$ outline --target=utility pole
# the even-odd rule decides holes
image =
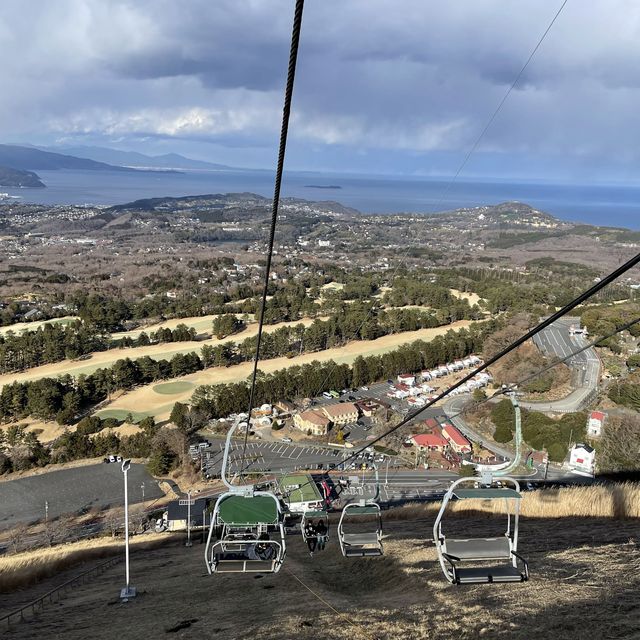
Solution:
[[[125,502],[124,506],[125,510],[125,556],[126,586],[120,590],[120,597],[123,602],[127,602],[131,598],[136,597],[136,588],[130,586],[129,552],[129,530],[128,507],[128,474],[131,464],[131,460],[127,459],[122,462],[122,470],[124,477],[124,492]]]
[[[45,501],[45,523],[48,523],[48,515],[49,505],[48,501]]]
[[[144,502],[145,498],[145,486],[144,481],[141,485],[142,498],[142,502]]]

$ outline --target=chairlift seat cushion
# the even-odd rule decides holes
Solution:
[[[345,545],[378,545],[379,543],[378,536],[376,532],[371,533],[354,533],[348,534],[346,533],[342,534],[342,539]]]
[[[507,487],[498,488],[496,487],[492,487],[488,488],[455,488],[453,494],[458,500],[467,499],[520,499],[522,498],[521,494],[514,489]]]
[[[456,568],[457,583],[462,584],[495,583],[522,582],[526,580],[526,576],[519,570],[511,565],[502,565],[494,567],[462,568]]]
[[[345,557],[372,557],[384,555],[381,547],[364,547],[354,546],[352,547],[346,546],[343,553]]]
[[[446,553],[461,560],[498,560],[511,558],[511,550],[509,537],[504,536],[497,538],[476,538],[468,539],[446,540],[445,545]]]
[[[278,506],[276,501],[271,496],[227,496],[221,503],[219,507],[219,518],[222,523],[228,524],[239,525],[276,524],[279,518]]]
[[[266,573],[275,571],[277,565],[275,561],[271,560],[266,561],[262,560],[237,559],[230,557],[226,560],[224,556],[216,556],[215,571],[221,573],[234,573],[255,572]]]

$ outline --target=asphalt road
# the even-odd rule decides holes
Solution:
[[[0,529],[9,528],[20,522],[28,523],[43,519],[45,515],[45,502],[48,502],[48,518],[55,518],[63,514],[75,513],[97,507],[102,508],[124,504],[124,489],[123,474],[119,463],[109,464],[103,463],[89,466],[66,469],[0,483]],[[132,464],[128,474],[129,498],[130,505],[143,501],[141,486],[144,482],[144,500],[159,498],[163,495],[155,480],[148,474],[143,465]]]
[[[567,397],[555,402],[521,402],[522,407],[534,410],[561,413],[566,413],[580,410],[597,390],[600,377],[600,362],[593,347],[568,359],[567,364],[572,368],[577,386]],[[580,336],[571,336],[569,332],[569,325],[578,323],[578,319],[568,317],[557,321],[534,337],[535,345],[546,355],[552,357],[565,358],[571,353],[587,344],[588,340]]]

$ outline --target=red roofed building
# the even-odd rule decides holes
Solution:
[[[600,411],[592,411],[589,416],[587,427],[587,435],[590,437],[601,437],[605,418],[605,414]]]
[[[459,453],[470,453],[472,450],[471,443],[457,428],[450,424],[446,424],[442,431],[444,438],[446,438],[453,450]]]
[[[429,433],[427,434],[420,434],[412,436],[413,443],[419,450],[424,450],[444,452],[449,447],[449,443],[442,435],[435,433]]]

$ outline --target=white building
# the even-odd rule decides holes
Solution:
[[[596,411],[592,411],[589,416],[587,427],[587,435],[590,437],[594,437],[596,438],[601,436],[604,424],[605,416],[604,412]]]
[[[411,374],[401,374],[397,376],[398,383],[403,384],[404,384],[410,387],[414,386],[416,378],[416,376]]]
[[[587,444],[578,443],[571,449],[569,463],[570,468],[577,472],[593,476],[595,471],[595,450]]]

